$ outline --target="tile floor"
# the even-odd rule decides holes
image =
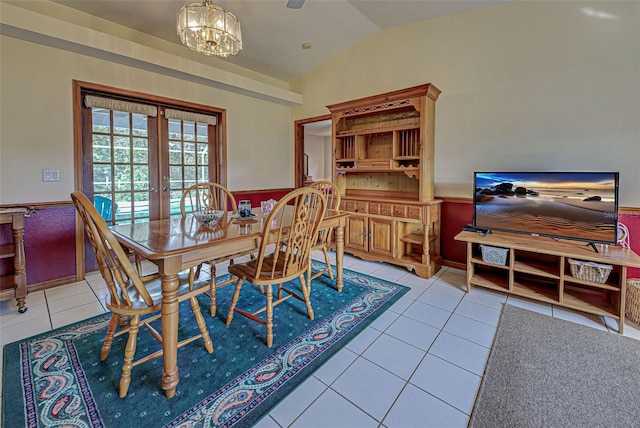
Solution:
[[[346,268],[389,280],[412,288],[406,295],[349,343],[257,423],[255,427],[403,427],[466,427],[482,377],[503,303],[507,303],[618,334],[615,320],[586,315],[565,309],[479,288],[473,288],[470,294],[465,293],[465,271],[445,267],[431,279],[423,279],[398,267],[365,261],[346,255],[344,264]],[[22,315],[17,313],[14,301],[0,302],[0,346],[24,338],[105,312],[103,304],[106,289],[100,274],[91,274],[83,281],[31,294],[27,298],[28,311]],[[640,329],[626,323],[624,335],[640,339]],[[226,269],[221,266],[218,275]]]

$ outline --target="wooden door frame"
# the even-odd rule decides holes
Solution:
[[[304,155],[305,151],[304,144],[304,125],[310,123],[318,122],[332,119],[332,114],[327,114],[325,115],[297,120],[294,123],[294,187],[296,188],[303,187],[304,177]]]

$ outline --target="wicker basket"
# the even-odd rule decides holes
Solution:
[[[625,313],[626,318],[632,322],[640,326],[640,279],[629,279],[627,282],[626,294]]]
[[[570,268],[571,275],[578,279],[604,284],[607,280],[612,270],[612,265],[577,260],[569,258],[568,260]]]

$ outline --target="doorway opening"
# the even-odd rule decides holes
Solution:
[[[331,166],[332,154],[332,128],[331,115],[325,115],[316,117],[299,120],[295,122],[295,186],[300,187],[304,186],[314,181],[323,180],[328,180],[332,181],[332,170]]]

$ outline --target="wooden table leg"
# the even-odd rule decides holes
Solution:
[[[344,246],[344,226],[345,220],[341,218],[340,224],[335,230],[336,254],[336,285],[338,292],[342,291],[344,285],[343,274],[343,268]]]
[[[178,328],[179,324],[179,304],[177,296],[178,287],[179,283],[177,273],[180,267],[180,263],[171,259],[167,259],[159,267],[162,279],[162,290],[161,317],[163,345],[163,363],[162,384],[161,384],[167,398],[172,398],[175,394],[177,385],[179,381],[177,361]]]

